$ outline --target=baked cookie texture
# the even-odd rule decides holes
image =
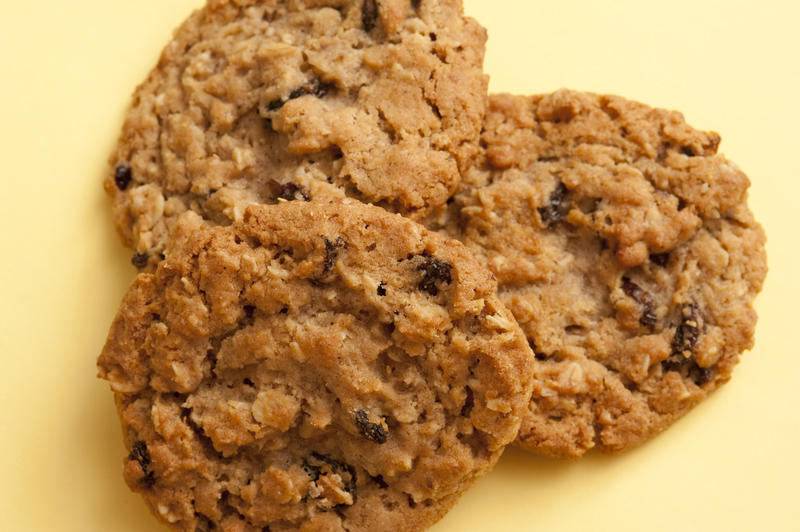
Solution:
[[[594,447],[610,452],[626,450],[663,430],[727,380],[741,352],[752,347],[756,315],[751,304],[766,275],[765,235],[746,206],[747,176],[717,152],[720,136],[688,127],[680,113],[656,109],[620,98],[562,90],[552,94],[530,97],[499,95],[491,97],[480,154],[445,216],[431,220],[430,226],[445,226],[446,233],[461,240],[497,277],[500,297],[519,322],[538,358],[533,397],[516,443],[529,451],[559,457],[577,457]]]
[[[155,515],[176,530],[210,530],[215,526],[227,531],[284,530],[420,530],[435,522],[473,481],[495,463],[504,447],[515,439],[531,393],[533,352],[509,311],[498,301],[495,282],[461,244],[430,232],[414,222],[379,208],[344,199],[342,204],[293,202],[245,208],[240,220],[227,227],[212,226],[190,210],[178,221],[165,258],[153,273],[140,273],[125,297],[98,362],[101,377],[108,380],[115,394],[129,456],[124,460],[124,476],[131,489],[142,494]]]
[[[132,262],[141,268],[160,261],[171,226],[188,209],[221,226],[242,219],[245,206],[255,203],[275,203],[279,198],[312,200],[348,196],[418,219],[445,202],[460,182],[460,170],[475,153],[486,104],[487,79],[482,70],[486,30],[462,15],[461,0],[210,0],[178,29],[148,79],[136,90],[104,186],[113,201],[115,224],[124,244],[137,252]]]

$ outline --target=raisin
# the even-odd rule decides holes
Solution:
[[[683,154],[690,157],[693,157],[697,155],[694,150],[691,146],[683,146],[680,151]]]
[[[659,254],[650,254],[650,261],[659,266],[664,267],[668,265],[670,257],[670,253],[663,253]]]
[[[680,355],[672,355],[662,363],[663,371],[673,371],[679,373],[692,380],[697,386],[702,386],[712,381],[714,376],[714,369],[700,367],[694,359],[688,358],[684,358]]]
[[[537,210],[543,223],[549,225],[561,221],[567,214],[569,207],[564,201],[568,191],[566,187],[563,183],[559,183],[558,187],[554,190],[549,199],[549,204],[543,207],[538,208]]]
[[[537,162],[546,163],[558,162],[559,158],[555,156],[542,156],[538,157]]]
[[[282,108],[284,104],[288,101],[308,95],[312,95],[318,98],[322,98],[326,95],[330,88],[329,86],[323,83],[319,79],[314,78],[305,86],[299,87],[291,91],[286,99],[277,99],[270,102],[267,106],[267,111],[276,111]]]
[[[122,191],[126,190],[130,183],[132,179],[132,173],[131,168],[125,165],[118,165],[115,170],[114,181],[118,189]]]
[[[702,386],[713,380],[714,372],[712,368],[703,368],[695,364],[697,366],[690,372],[690,376],[695,383],[699,386]]]
[[[695,303],[683,305],[681,310],[682,314],[682,320],[676,331],[675,335],[672,342],[672,351],[673,355],[681,355],[687,358],[693,354],[700,333],[701,319],[699,308]]]
[[[419,289],[427,292],[433,296],[438,295],[439,291],[436,282],[452,283],[452,266],[449,264],[432,257],[424,256],[424,262],[417,267],[417,270],[424,272],[423,278],[418,285]]]
[[[342,237],[338,237],[334,242],[332,242],[326,238],[325,241],[325,257],[323,267],[323,271],[326,273],[331,270],[335,262],[338,257],[339,251],[347,248],[347,242]]]
[[[281,187],[277,197],[280,199],[283,199],[287,201],[302,200],[307,202],[310,201],[310,198],[301,187],[293,183],[287,183]]]
[[[376,0],[364,0],[362,10],[362,24],[365,32],[369,33],[375,28],[379,14]]]
[[[282,99],[276,99],[272,101],[267,105],[267,110],[270,111],[275,111],[279,110],[284,104],[286,102]],[[272,127],[272,123],[270,119],[270,128]]]
[[[141,466],[143,470],[147,470],[151,462],[151,458],[145,442],[140,440],[133,443],[131,451],[129,455],[129,459],[137,461]]]
[[[143,268],[148,265],[149,255],[146,253],[135,253],[131,258],[131,262],[138,270]]]
[[[623,282],[622,287],[625,294],[633,299],[644,308],[639,321],[642,325],[651,329],[654,327],[657,321],[657,317],[655,313],[656,309],[656,304],[652,296],[638,285],[626,277],[623,277]]]
[[[387,439],[387,433],[382,424],[370,422],[366,412],[362,410],[358,410],[354,412],[354,420],[362,436],[368,440],[375,443],[382,444],[386,443]]]
[[[139,463],[143,473],[143,477],[139,479],[139,483],[147,487],[152,487],[155,483],[155,477],[153,471],[149,470],[151,463],[151,458],[145,442],[140,440],[133,443],[128,459],[137,461]]]
[[[714,368],[701,368],[693,358],[695,348],[702,329],[702,318],[699,307],[694,303],[683,305],[681,310],[682,320],[675,333],[672,344],[672,353],[666,360],[662,362],[662,366],[665,371],[675,371],[692,380],[700,387],[714,379]]]
[[[386,289],[386,285],[382,282],[378,285],[377,290],[377,295],[382,297],[386,296],[387,292]]]

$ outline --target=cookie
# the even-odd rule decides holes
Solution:
[[[514,441],[530,395],[533,354],[512,315],[497,299],[495,282],[461,244],[425,230],[421,225],[380,208],[345,199],[343,205],[297,202],[246,207],[241,220],[228,227],[211,227],[189,211],[177,222],[166,258],[153,273],[140,273],[125,297],[98,362],[101,375],[114,391],[129,455],[124,461],[124,476],[131,489],[142,494],[155,515],[176,530],[400,530],[421,530],[436,521],[474,480],[493,465],[506,445]]]
[[[103,187],[112,198],[115,225],[124,243],[135,251],[134,264],[141,268],[160,260],[169,231],[182,212],[190,210],[221,226],[241,219],[246,205],[256,203],[272,204],[281,199],[302,201],[348,196],[418,219],[446,201],[460,181],[460,169],[475,153],[485,107],[487,79],[482,72],[485,32],[474,20],[462,16],[461,0],[211,0],[193,15],[177,30],[148,79],[136,90]]]
[[[560,90],[548,95],[530,97],[492,96],[482,139],[483,152],[466,177],[446,216],[431,225],[444,223],[448,234],[463,241],[497,278],[500,297],[519,322],[538,358],[533,396],[517,444],[533,452],[560,457],[578,457],[595,446],[610,453],[630,448],[659,433],[729,379],[741,352],[752,347],[756,315],[751,304],[766,277],[765,236],[745,204],[749,181],[739,168],[717,153],[720,135],[695,130],[686,124],[682,115],[614,97]]]

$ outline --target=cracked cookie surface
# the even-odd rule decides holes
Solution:
[[[124,477],[129,486],[144,497],[154,514],[177,530],[325,530],[420,530],[435,522],[476,479],[496,462],[505,445],[514,441],[530,396],[533,354],[510,312],[499,302],[491,275],[475,261],[463,245],[380,208],[347,200],[337,205],[296,202],[247,207],[241,220],[228,227],[212,227],[190,211],[178,221],[166,257],[153,273],[140,273],[125,297],[98,362],[101,377],[108,380],[115,395],[129,457],[124,460]]]
[[[112,198],[115,224],[123,242],[137,253],[136,264],[153,265],[160,260],[170,228],[182,212],[191,210],[221,226],[240,219],[247,204],[348,196],[418,219],[445,202],[460,181],[460,169],[475,153],[486,102],[487,79],[482,72],[485,32],[474,20],[462,16],[461,0],[210,0],[178,29],[154,70],[134,94],[104,187]]]
[[[594,447],[611,452],[625,450],[660,432],[728,379],[741,353],[752,346],[756,315],[751,303],[766,277],[765,235],[746,206],[747,176],[717,152],[720,136],[690,128],[679,113],[655,109],[619,97],[562,91],[536,97],[492,96],[481,144],[483,149],[445,215],[429,224],[464,242],[497,278],[501,300],[515,315],[537,356],[534,392],[517,444],[533,452],[560,457],[577,457]]]

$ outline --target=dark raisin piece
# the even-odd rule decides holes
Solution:
[[[675,333],[672,344],[672,353],[666,360],[662,362],[662,366],[665,371],[675,371],[692,380],[699,386],[703,385],[711,381],[714,375],[714,368],[701,368],[693,358],[695,348],[703,326],[699,307],[694,303],[683,305],[681,310],[682,320]]]
[[[672,351],[673,355],[681,355],[686,358],[688,358],[693,355],[696,344],[699,337],[701,325],[701,317],[699,308],[694,302],[683,306],[681,310],[682,316],[682,320],[676,331],[675,335],[672,342]]]
[[[429,32],[429,37],[432,42],[436,42],[438,38],[436,33],[431,32],[430,34]]]
[[[452,283],[452,266],[449,264],[432,257],[424,257],[424,262],[417,267],[417,270],[424,272],[423,278],[418,285],[419,289],[427,292],[433,296],[438,295],[439,291],[436,282]]]
[[[289,308],[285,306],[279,311],[280,314],[284,314],[284,315],[288,314],[289,310]]]
[[[277,197],[288,201],[301,200],[308,202],[310,198],[301,187],[293,183],[287,183],[282,186],[279,192]]]
[[[668,265],[670,257],[670,253],[663,253],[659,254],[650,254],[650,261],[659,266],[664,267]]]
[[[470,387],[466,387],[466,395],[465,402],[462,408],[461,412],[461,416],[468,417],[471,413],[474,406],[474,395],[472,390]]]
[[[657,321],[657,317],[655,313],[656,309],[656,303],[652,296],[638,285],[626,277],[623,277],[623,282],[622,287],[625,294],[633,299],[644,308],[639,321],[642,325],[651,329],[654,327]]]
[[[366,412],[362,410],[358,410],[354,412],[354,420],[362,436],[368,440],[380,444],[386,443],[387,439],[387,433],[382,424],[370,422]]]
[[[706,368],[700,367],[694,359],[690,358],[683,358],[682,355],[672,355],[662,363],[663,371],[674,371],[691,380],[698,386],[702,386],[712,381],[715,373],[713,368]]]
[[[270,102],[267,106],[267,111],[276,111],[282,108],[284,104],[288,101],[308,95],[313,95],[319,98],[321,98],[325,96],[329,90],[329,86],[323,83],[319,79],[314,78],[305,86],[299,87],[291,91],[286,99],[277,99]]]
[[[705,368],[701,367],[695,363],[695,368],[690,372],[690,376],[695,383],[699,386],[702,386],[712,381],[713,380],[714,372],[712,368]]]
[[[376,0],[364,0],[362,10],[362,24],[365,32],[370,32],[375,28],[379,14]]]
[[[693,157],[697,155],[694,150],[691,146],[683,146],[680,151],[683,154],[690,157]]]
[[[554,156],[542,156],[537,159],[537,162],[546,163],[556,162],[560,159],[559,158]]]
[[[248,319],[252,319],[254,316],[255,310],[255,306],[249,305],[245,305],[244,308],[245,315]]]
[[[563,183],[559,183],[558,187],[554,190],[549,199],[549,204],[543,207],[538,208],[537,210],[543,223],[549,225],[561,221],[567,214],[569,207],[564,201],[566,197],[568,190]]]
[[[267,105],[267,110],[270,111],[274,111],[278,110],[283,106],[285,102],[281,99],[276,99],[272,101]],[[271,119],[270,122],[270,128],[272,127],[271,123]]]
[[[339,251],[347,248],[347,243],[341,236],[333,242],[325,238],[325,257],[323,267],[323,271],[326,273],[331,270],[335,262],[338,257]]]
[[[135,442],[132,446],[131,451],[129,455],[129,459],[137,461],[141,466],[143,470],[147,470],[151,462],[151,458],[145,442],[140,440]]]
[[[115,170],[114,179],[115,184],[119,190],[123,191],[127,189],[132,179],[132,173],[131,168],[125,165],[118,165]]]
[[[386,289],[386,285],[382,282],[378,285],[377,290],[377,295],[382,297],[386,296],[387,292]]]
[[[139,479],[139,483],[147,487],[152,487],[155,483],[155,479],[153,471],[149,470],[151,463],[151,458],[145,442],[140,440],[135,442],[132,446],[128,459],[137,461],[139,463],[143,473],[143,477]]]
[[[138,270],[143,268],[148,265],[149,255],[146,253],[135,253],[131,258],[131,262]]]

